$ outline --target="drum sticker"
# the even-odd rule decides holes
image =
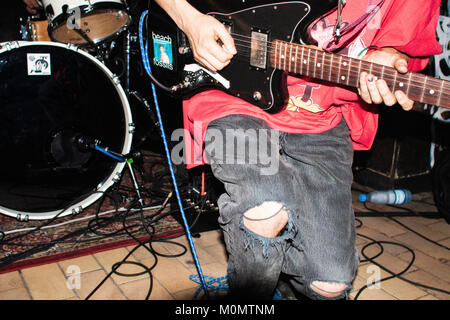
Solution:
[[[172,38],[169,36],[159,35],[152,32],[154,55],[153,61],[156,66],[162,67],[173,71],[173,66],[172,43]]]
[[[28,53],[27,56],[28,75],[31,76],[44,76],[51,75],[51,69],[50,54],[36,53],[38,54]]]

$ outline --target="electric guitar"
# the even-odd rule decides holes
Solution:
[[[157,80],[166,86],[171,87],[174,92],[185,98],[201,91],[213,88],[223,90],[255,105],[270,113],[277,113],[283,108],[288,98],[285,71],[318,79],[344,86],[350,89],[359,87],[359,74],[364,71],[386,81],[392,91],[399,90],[404,91],[410,99],[432,105],[450,108],[450,86],[448,81],[416,73],[401,74],[393,68],[341,55],[326,52],[305,46],[309,41],[306,30],[310,24],[337,6],[338,0],[311,0],[278,2],[259,0],[233,1],[214,0],[192,0],[188,2],[201,12],[213,16],[224,24],[234,39],[237,52],[227,67],[215,74],[195,63],[187,38],[176,26],[167,14],[153,1],[149,9],[149,17],[147,25],[149,44],[149,56],[153,74]]]

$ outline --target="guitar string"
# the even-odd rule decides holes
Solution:
[[[236,40],[250,45],[251,46],[241,45],[239,46],[251,49],[252,41],[250,41],[246,39],[252,39],[251,37],[246,36],[234,33],[230,34],[241,37],[245,39],[234,39],[236,42]],[[266,51],[270,51],[273,46],[274,42],[263,40],[254,39],[252,40],[258,42],[266,43]],[[440,86],[443,80],[430,77],[430,78],[427,79],[427,85],[429,80],[433,82],[438,86]],[[302,48],[302,50],[307,47],[303,46],[299,44],[291,43],[286,43],[294,46],[298,46]],[[326,55],[326,52],[317,49],[309,48],[308,49],[317,51],[321,53],[325,53]],[[381,65],[374,63],[373,64],[376,68],[380,68],[382,66]],[[351,59],[355,59],[359,61],[360,59],[344,56],[340,55],[340,56]],[[258,51],[263,51],[264,53],[264,48],[260,49],[255,49]],[[363,63],[369,63],[370,65],[370,62],[364,61],[362,59]],[[444,81],[445,86],[449,84]],[[287,42],[283,41],[282,43],[283,45]],[[381,69],[377,71],[381,72]],[[416,82],[419,83],[423,83],[421,82]]]
[[[397,78],[397,80],[403,80],[413,86],[417,89],[424,89],[423,80],[415,80],[414,78],[408,79],[402,79],[388,73],[383,75],[383,79],[391,81]],[[444,91],[444,88],[440,89],[443,81],[445,86],[449,85],[445,81],[432,78],[434,77],[427,77],[427,86],[430,86],[434,85],[436,90],[441,91],[445,95],[450,95]],[[370,66],[372,64],[372,72],[376,72],[380,73],[383,72],[383,66],[378,64],[365,61],[361,60],[365,66],[367,70]],[[250,55],[245,51],[238,51],[238,53],[241,57],[250,58]],[[330,61],[324,61],[323,66],[330,67],[332,68],[336,64],[330,64],[331,60],[327,59]],[[248,49],[252,48],[238,43],[235,43],[236,46]],[[384,72],[388,71],[388,70],[395,71],[395,69],[391,67],[385,66]],[[359,64],[360,59],[353,58],[345,56],[341,56],[348,59],[357,60]],[[308,65],[313,67],[316,65],[310,60],[308,60]],[[350,73],[355,74],[360,74],[360,72],[350,69]],[[315,49],[310,49],[318,52],[323,53],[322,51]],[[260,49],[256,49],[256,51],[264,52],[264,50]],[[402,77],[407,77],[407,75],[399,73]],[[343,74],[349,71],[344,70]],[[391,68],[387,70],[386,69],[386,68]],[[242,59],[239,60],[243,61]]]
[[[383,72],[383,66],[378,64],[369,62],[367,61],[361,60],[366,70],[372,65],[372,71],[380,73]],[[427,85],[434,85],[440,88],[443,81],[445,86],[449,85],[448,81],[441,80],[426,76],[427,78]],[[423,79],[417,79],[411,78],[410,84],[416,83],[423,87]],[[392,80],[395,76],[388,73],[383,75],[383,79],[388,79]],[[323,65],[330,67],[333,67],[335,64],[330,65],[331,59],[327,58],[328,59],[324,61]],[[384,72],[389,71],[397,71],[393,68],[388,66],[384,66]],[[352,59],[352,61],[358,61],[359,64],[360,59],[353,58],[345,56],[342,56],[346,59]],[[237,47],[238,46],[245,48],[250,49],[250,47],[237,43]],[[307,64],[312,64],[313,67],[315,64],[309,59]],[[250,56],[246,53],[240,55],[249,58]],[[398,73],[397,78],[399,74],[400,75],[406,77],[407,77],[407,74]],[[264,52],[264,50],[260,49],[256,49],[256,51]],[[310,50],[315,50],[321,53],[324,52],[319,50],[313,49]],[[353,72],[360,73],[352,70],[349,72]],[[350,60],[346,61],[343,61],[349,63]],[[407,78],[403,80],[408,81]],[[340,55],[336,55],[340,57]]]

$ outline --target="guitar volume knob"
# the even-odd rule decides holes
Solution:
[[[256,90],[253,94],[253,99],[256,101],[260,101],[262,97],[262,96],[261,92],[257,91]]]

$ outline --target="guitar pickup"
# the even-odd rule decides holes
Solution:
[[[258,69],[266,69],[267,65],[268,37],[268,32],[262,30],[257,28],[252,28],[251,35],[250,61],[250,65]]]

